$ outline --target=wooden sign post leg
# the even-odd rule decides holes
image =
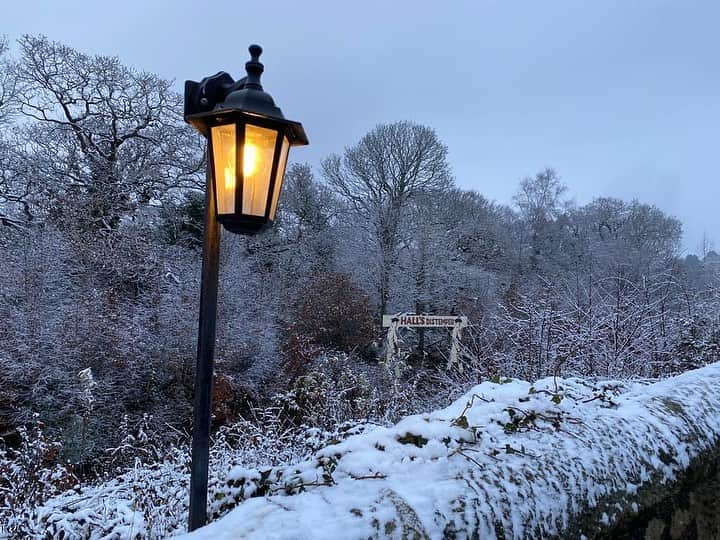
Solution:
[[[421,360],[424,359],[424,355],[425,349],[424,350],[425,342],[425,328],[421,327],[417,329],[418,335],[418,352],[420,355]],[[425,312],[424,307],[422,302],[418,301],[417,300],[415,313],[420,314]]]

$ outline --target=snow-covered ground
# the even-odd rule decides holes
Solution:
[[[587,507],[599,507],[600,522],[611,523],[622,511],[638,511],[636,492],[644,483],[671,481],[697,455],[720,442],[720,364],[715,364],[651,385],[616,383],[591,384],[577,379],[545,379],[533,384],[512,380],[481,383],[445,409],[405,418],[393,427],[374,429],[323,448],[310,459],[297,465],[263,469],[233,468],[226,477],[227,493],[216,495],[212,508],[240,504],[226,516],[189,535],[188,539],[307,539],[497,537],[500,530],[508,538],[538,538],[560,534],[573,524],[574,514]]]

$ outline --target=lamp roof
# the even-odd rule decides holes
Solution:
[[[259,116],[271,121],[275,121],[286,126],[286,132],[292,145],[308,145],[308,139],[301,124],[285,118],[280,108],[276,106],[272,97],[264,91],[260,79],[265,67],[258,59],[262,53],[262,47],[253,44],[248,48],[251,58],[245,65],[247,76],[235,82],[227,72],[220,72],[199,82],[185,81],[185,120],[207,136],[208,129],[207,122],[208,117],[220,117],[242,113],[254,116]]]

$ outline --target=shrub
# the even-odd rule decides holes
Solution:
[[[367,295],[354,285],[349,275],[342,273],[324,273],[316,275],[302,290],[303,294],[294,304],[295,333],[302,336],[307,336],[316,344],[346,351],[365,347],[373,338],[373,319]]]
[[[0,538],[4,532],[11,537],[24,538],[32,536],[33,531],[29,526],[37,506],[75,485],[77,479],[70,471],[69,466],[58,463],[58,459],[61,453],[61,444],[50,440],[43,433],[43,425],[35,416],[35,424],[29,428],[23,427],[18,428],[21,443],[17,449],[6,448],[0,439]]]

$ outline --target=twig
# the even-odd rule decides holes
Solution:
[[[384,474],[377,472],[376,474],[370,475],[357,476],[350,474],[349,476],[353,479],[357,480],[368,479],[384,479],[388,477]]]

